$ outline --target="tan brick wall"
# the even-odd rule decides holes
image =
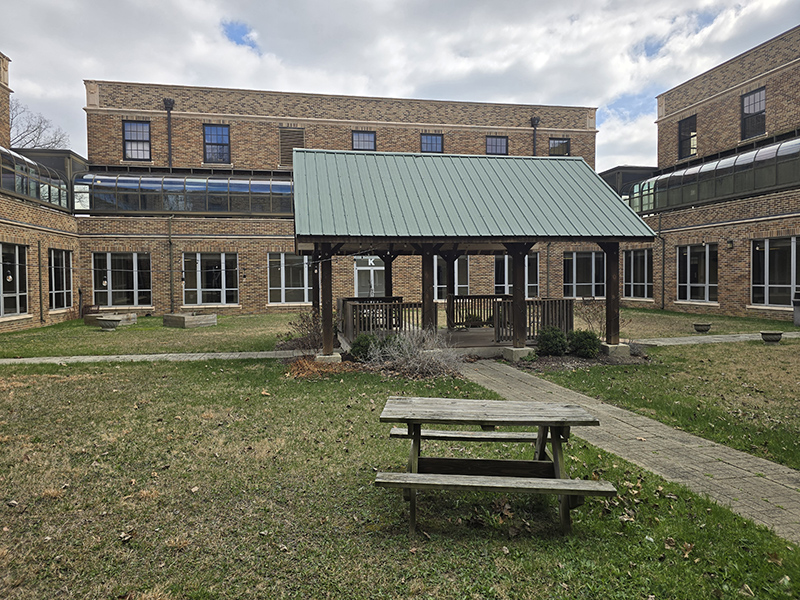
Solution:
[[[285,165],[279,165],[279,127],[297,127],[305,129],[307,148],[351,150],[353,130],[375,131],[378,151],[419,152],[421,133],[443,133],[445,153],[484,154],[486,135],[509,136],[509,155],[529,155],[533,154],[533,130],[529,121],[534,114],[542,119],[538,130],[537,155],[548,155],[547,137],[569,137],[572,141],[572,154],[583,156],[592,167],[595,162],[595,108],[588,108],[334,96],[110,82],[88,81],[87,131],[89,163],[97,165],[119,165],[122,159],[122,120],[150,120],[152,163],[162,166],[168,164],[166,112],[163,107],[163,97],[173,97],[175,101],[172,117],[173,166],[199,168],[203,160],[203,123],[229,124],[233,169],[275,170]]]
[[[9,67],[10,59],[0,52],[0,146],[10,149],[10,98],[11,90],[9,86]]]
[[[741,140],[741,96],[764,86],[766,91],[766,137],[777,135],[800,127],[800,112],[797,101],[800,84],[800,26],[661,95],[659,99],[658,143],[658,168],[666,168],[679,163],[678,156],[678,121],[693,115],[697,117],[697,155],[684,160],[699,158],[737,148],[741,144],[747,144],[760,138]]]

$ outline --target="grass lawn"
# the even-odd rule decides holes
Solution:
[[[289,329],[288,323],[297,317],[291,313],[274,313],[269,315],[219,316],[217,326],[191,329],[162,327],[162,317],[139,317],[137,324],[120,327],[115,332],[105,332],[96,326],[85,326],[82,320],[74,320],[55,325],[0,335],[0,358],[51,356],[63,356],[201,352],[262,351],[273,350],[279,334],[286,333]]]
[[[800,387],[800,339],[784,339],[778,346],[766,346],[762,341],[650,348],[651,364],[607,366],[540,374],[545,378],[561,385],[650,417],[700,436],[800,470],[800,412],[797,404]]]
[[[388,426],[377,421],[384,399],[392,394],[493,398],[489,391],[461,380],[409,381],[362,373],[339,373],[312,380],[289,378],[286,366],[276,361],[209,361],[205,362],[0,366],[0,597],[9,599],[78,598],[121,598],[135,600],[245,598],[658,598],[788,598],[799,591],[800,549],[703,498],[573,438],[565,451],[573,477],[598,475],[615,483],[621,495],[611,501],[593,498],[573,513],[574,533],[565,538],[559,532],[556,502],[550,498],[445,492],[420,494],[418,521],[424,533],[409,541],[407,507],[398,492],[373,487],[375,470],[403,470],[408,456],[408,442],[388,439]],[[434,450],[443,455],[532,458],[530,445],[439,443]]]

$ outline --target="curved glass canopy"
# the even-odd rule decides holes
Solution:
[[[291,179],[263,179],[236,177],[191,175],[185,176],[168,175],[104,174],[89,174],[78,175],[74,181],[75,211],[95,213],[122,212],[171,213],[179,212],[208,213],[261,214],[285,217],[293,216],[293,185]]]
[[[630,205],[637,212],[651,212],[755,195],[798,186],[800,182],[800,137],[791,140],[773,144],[754,150],[650,178],[634,185],[629,198]]]
[[[57,206],[66,209],[70,208],[68,183],[55,171],[39,163],[33,161],[13,151],[0,146],[0,189],[28,198]]]

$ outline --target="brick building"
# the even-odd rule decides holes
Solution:
[[[759,316],[791,320],[791,300],[800,289],[800,105],[800,27],[796,27],[658,96],[658,169],[654,176],[632,187],[629,203],[659,235],[656,244],[627,249],[624,255],[626,270],[623,295],[628,304],[699,313]]]

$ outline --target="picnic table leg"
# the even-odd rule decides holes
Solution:
[[[534,460],[548,460],[546,449],[546,444],[548,436],[548,426],[540,426],[539,425],[535,450]]]
[[[421,424],[409,424],[408,427],[412,440],[410,452],[408,471],[412,473],[418,473],[418,469],[421,441]],[[407,493],[407,499],[409,502],[410,537],[414,538],[416,529],[416,499],[417,493],[416,489],[405,489],[403,494]]]
[[[569,435],[569,428],[559,427],[553,427],[551,430],[551,440],[554,468],[554,474],[555,478],[566,478],[567,476],[565,469],[562,443],[562,439],[566,440]],[[566,495],[559,495],[559,513],[562,531],[565,535],[571,533],[571,519],[570,515],[571,501],[570,496]]]

